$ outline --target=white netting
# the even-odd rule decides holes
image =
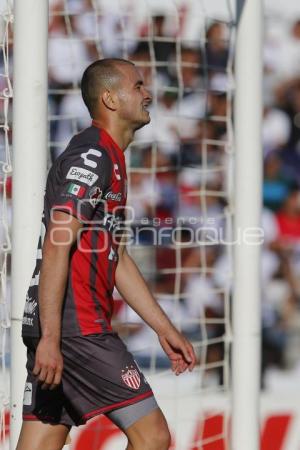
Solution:
[[[9,338],[10,318],[10,307],[9,303],[10,295],[9,283],[10,273],[10,265],[11,243],[10,237],[11,211],[11,178],[12,172],[10,147],[11,145],[11,108],[12,94],[11,79],[10,50],[12,42],[12,37],[11,28],[13,19],[12,12],[12,6],[10,1],[0,3],[0,356],[1,360],[0,387],[0,445],[4,441],[7,430],[9,398],[9,389],[7,368],[9,361],[8,343]]]
[[[176,378],[171,375],[167,361],[160,349],[153,334],[129,308],[116,296],[115,326],[126,340],[138,363],[148,375],[165,412],[174,436],[174,449],[199,449],[210,443],[219,449],[227,449],[227,411],[226,395],[229,389],[230,311],[230,291],[232,272],[230,239],[232,226],[231,184],[232,180],[232,76],[233,12],[229,1],[196,0],[176,1],[76,1],[51,1],[49,47],[50,153],[52,160],[60,153],[72,135],[89,124],[90,120],[80,97],[79,84],[83,69],[93,60],[103,57],[122,57],[131,59],[138,65],[153,96],[152,123],[136,134],[136,139],[126,154],[129,177],[129,203],[134,209],[130,250],[162,306],[177,326],[194,342],[199,361],[194,374]],[[103,423],[96,420],[92,425],[94,435],[93,444],[97,449],[103,437]],[[125,446],[121,436],[115,434],[107,448],[120,449]],[[84,432],[73,439],[73,448],[83,449],[84,436]],[[219,391],[217,406],[213,400]]]
[[[232,22],[231,1],[221,0],[52,0],[49,37],[50,121],[49,144],[51,159],[61,151],[71,135],[89,124],[89,118],[80,98],[79,81],[83,68],[91,61],[103,56],[121,56],[133,58],[140,67],[154,95],[152,124],[141,132],[127,154],[130,177],[130,204],[135,206],[136,222],[131,229],[141,242],[139,246],[131,246],[131,251],[163,306],[175,323],[194,340],[200,362],[194,374],[176,378],[169,373],[154,336],[141,323],[139,319],[117,299],[115,324],[126,337],[128,344],[151,379],[151,383],[172,429],[176,449],[223,450],[228,447],[227,440],[227,397],[229,377],[231,250],[230,244],[214,245],[216,241],[230,239],[232,222],[231,195],[231,59],[226,50],[232,43]],[[268,392],[277,393],[267,408],[267,412],[285,398],[284,411],[289,410],[293,402],[281,395],[280,386],[289,386],[298,415],[298,403],[295,397],[299,382],[299,323],[297,274],[299,270],[298,233],[292,253],[276,252],[278,230],[276,220],[269,211],[275,209],[269,190],[265,195],[266,244],[263,254],[263,295],[267,301],[263,327],[263,373]],[[298,2],[266,0],[267,12],[265,51],[265,113],[263,134],[265,155],[277,153],[286,157],[280,164],[291,179],[282,181],[289,185],[294,180],[299,188],[299,35],[297,22]],[[0,0],[0,234],[0,336],[1,358],[0,391],[1,418],[0,429],[0,449],[5,431],[4,415],[9,389],[5,374],[8,366],[10,241],[9,237],[11,184],[9,146],[11,138],[8,126],[11,121],[8,105],[11,92],[9,81],[8,36],[11,8],[9,0]],[[117,450],[125,447],[123,436],[113,428],[109,431],[102,429],[109,424],[103,419],[95,419],[73,438],[72,450],[101,448]],[[197,220],[190,223],[186,218],[201,218],[200,245],[174,245],[167,231],[158,235],[166,224],[173,230],[178,225],[197,227]],[[288,364],[296,365],[291,378],[286,379],[272,367]],[[286,441],[292,450],[297,447],[298,437],[296,430]],[[190,240],[190,231],[179,229],[176,235],[177,240]],[[160,245],[152,246],[153,234],[161,238]],[[268,430],[276,440],[276,432]]]

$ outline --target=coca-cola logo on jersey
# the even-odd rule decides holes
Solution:
[[[115,192],[110,191],[105,195],[105,199],[108,200],[116,201],[117,202],[121,202],[122,200],[122,196],[121,192],[113,193]]]

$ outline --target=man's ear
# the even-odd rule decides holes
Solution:
[[[117,108],[116,102],[114,96],[111,91],[107,90],[105,90],[102,95],[102,102],[105,106],[107,108],[113,111],[115,111]]]

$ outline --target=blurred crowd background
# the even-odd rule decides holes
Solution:
[[[179,2],[176,10],[165,10],[156,3],[153,8],[143,7],[144,2],[126,1],[126,12],[120,10],[116,1],[71,0],[67,1],[51,0],[50,5],[49,44],[49,166],[64,149],[72,135],[90,124],[90,119],[81,100],[79,88],[82,72],[89,63],[100,57],[125,57],[138,65],[153,96],[151,124],[138,132],[126,156],[129,175],[129,205],[133,207],[131,251],[154,293],[169,316],[195,343],[199,360],[206,369],[206,383],[223,384],[224,354],[228,344],[232,279],[231,245],[234,146],[232,128],[234,17],[229,9],[218,16],[194,14],[201,2],[193,1]],[[264,231],[261,268],[262,298],[262,387],[268,387],[268,374],[273,370],[300,371],[300,137],[300,8],[299,15],[266,16],[264,46],[264,104],[262,129],[263,151],[263,209],[261,225]],[[168,364],[153,334],[121,300],[116,292],[115,327],[126,339],[137,360],[144,367],[165,369]]]

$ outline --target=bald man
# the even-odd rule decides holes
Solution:
[[[23,423],[17,450],[57,450],[63,447],[71,427],[80,425],[96,415],[104,414],[123,430],[128,439],[127,450],[167,450],[171,441],[166,421],[144,376],[118,335],[112,331],[113,291],[115,285],[124,299],[158,335],[159,341],[170,360],[172,369],[178,375],[195,366],[195,354],[192,346],[175,328],[153,297],[137,267],[120,241],[127,191],[127,182],[124,152],[132,140],[135,131],[150,122],[148,107],[151,102],[151,96],[144,86],[142,77],[133,63],[120,59],[103,59],[93,63],[84,72],[81,85],[82,96],[92,118],[91,126],[73,137],[64,153],[55,161],[48,175],[44,203],[41,235],[39,239],[36,265],[27,295],[24,313],[22,334],[27,350],[27,375],[23,404]]]

